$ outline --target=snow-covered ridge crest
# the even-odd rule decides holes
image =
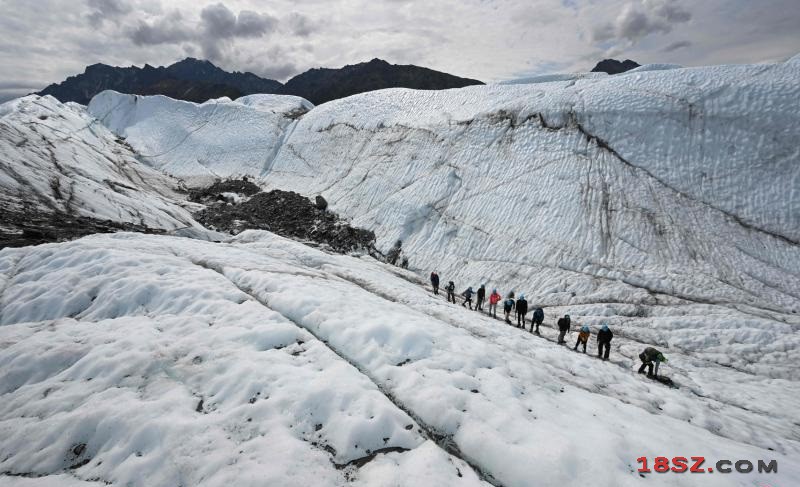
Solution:
[[[284,138],[297,119],[314,106],[301,97],[272,95],[249,95],[233,101],[225,98],[199,104],[171,99],[164,96],[142,96],[122,94],[112,91],[104,91],[93,98],[88,107],[89,113],[130,144],[139,152],[142,161],[171,175],[179,177],[194,186],[207,184],[218,178],[263,174],[268,169]]]

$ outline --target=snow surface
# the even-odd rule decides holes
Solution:
[[[170,230],[187,227],[198,232],[205,231],[178,202],[185,198],[176,191],[178,181],[137,162],[135,153],[127,146],[118,142],[115,135],[87,114],[82,105],[62,104],[50,96],[41,97],[32,95],[0,105],[0,194],[4,208],[20,211],[33,207],[49,212],[72,213],[97,219],[141,224],[149,227]]]
[[[133,146],[142,157],[142,161],[169,174],[183,179],[192,186],[208,185],[216,179],[246,175],[258,175],[269,169],[278,149],[295,124],[295,119],[313,107],[311,103],[301,97],[270,95],[249,95],[233,101],[227,99],[213,100],[200,104],[175,100],[162,96],[142,96],[121,94],[113,91],[104,91],[93,98],[88,106],[88,112]]]
[[[770,380],[673,352],[666,369],[683,387],[674,390],[643,379],[632,370],[640,345],[618,327],[609,363],[555,345],[550,309],[542,339],[435,297],[418,284],[414,275],[367,258],[333,255],[263,232],[247,231],[228,244],[125,233],[87,237],[74,242],[0,251],[0,472],[43,477],[40,481],[0,478],[12,485],[82,485],[81,480],[127,485],[489,485],[515,486],[592,484],[605,486],[654,485],[753,486],[754,482],[795,486],[800,479],[797,382]],[[778,474],[638,475],[636,457],[657,455],[779,461]]]
[[[602,78],[608,76],[608,74],[603,72],[591,72],[589,73],[574,73],[552,74],[539,75],[530,77],[512,79],[500,82],[499,85],[527,84],[546,83],[550,82],[571,81],[588,78]]]
[[[646,64],[632,69],[620,74],[639,73],[639,72],[664,70],[681,69],[684,67],[678,64],[658,63],[652,64]]]

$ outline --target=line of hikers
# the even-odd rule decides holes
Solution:
[[[526,315],[528,311],[528,303],[523,294],[516,298],[512,290],[504,301],[496,289],[493,289],[489,297],[488,314],[497,319],[497,307],[502,299],[505,322],[511,325],[510,313],[515,313],[517,321],[516,327],[526,329]],[[667,361],[666,357],[655,348],[647,347],[639,356],[642,364],[637,373],[644,374],[647,367],[647,377],[657,377],[659,364]],[[476,292],[470,287],[460,294],[463,298],[462,306],[473,309],[473,295],[476,300],[474,310],[482,311],[486,296],[485,284],[481,284]],[[608,360],[610,352],[610,344],[613,338],[613,333],[607,324],[603,324],[597,335],[598,355],[603,361]],[[571,327],[571,317],[566,314],[557,321],[559,332],[557,344],[566,344],[565,338]],[[588,325],[582,325],[579,331],[577,340],[573,349],[577,351],[580,345],[585,354],[591,331]],[[535,307],[533,311],[530,332],[540,336],[539,328],[544,319],[544,310],[540,307]],[[448,302],[456,304],[455,285],[453,281],[449,281],[445,287]],[[432,271],[430,278],[434,294],[438,295],[440,280],[437,272]]]

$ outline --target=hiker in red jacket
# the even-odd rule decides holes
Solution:
[[[493,289],[492,293],[489,298],[489,313],[493,318],[497,318],[496,314],[497,306],[501,299],[501,295],[498,293],[496,289]]]

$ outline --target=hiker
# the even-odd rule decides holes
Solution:
[[[566,343],[564,339],[566,334],[569,330],[571,321],[569,315],[565,313],[565,316],[559,319],[557,323],[559,330],[558,340],[557,344],[564,344]]]
[[[590,335],[590,328],[586,325],[582,326],[578,335],[578,338],[575,345],[574,350],[577,351],[579,344],[583,344],[583,353],[586,353],[586,349],[587,345]]]
[[[485,285],[483,284],[482,283],[477,292],[476,305],[475,309],[478,311],[482,311],[483,310],[482,305],[485,300]]]
[[[652,347],[647,347],[643,352],[639,354],[642,364],[638,371],[640,374],[644,373],[646,367],[648,368],[647,377],[652,378],[657,377],[659,364],[662,362],[667,362],[666,357],[658,350]],[[655,371],[654,368],[654,362],[655,364]]]
[[[437,272],[433,271],[430,276],[430,281],[432,285],[433,291],[435,295],[438,295],[439,285],[439,276]]]
[[[610,351],[610,343],[613,337],[613,333],[610,329],[607,324],[603,324],[600,330],[597,335],[598,351],[598,357],[605,361],[608,360]]]
[[[525,328],[525,316],[527,312],[527,302],[525,299],[524,294],[521,294],[519,298],[516,302],[517,323],[517,327]]]
[[[454,283],[453,281],[449,281],[449,282],[445,289],[447,292],[447,298],[448,302],[453,302],[451,303],[456,304],[455,293],[454,295],[455,287]]]
[[[472,297],[474,293],[472,287],[468,287],[462,294],[464,298],[464,303],[463,301],[462,306],[467,306],[465,305],[469,304],[469,309],[472,310]]]
[[[539,326],[543,323],[544,315],[543,309],[541,307],[537,307],[533,313],[531,325],[531,332],[540,335]],[[535,324],[535,330],[533,329]]]
[[[492,293],[489,298],[489,314],[496,319],[497,317],[496,315],[497,305],[502,298],[500,294],[498,293],[496,289],[493,289]]]
[[[507,324],[511,325],[510,317],[510,313],[511,313],[515,306],[514,295],[512,291],[504,302],[504,308],[505,320]]]

